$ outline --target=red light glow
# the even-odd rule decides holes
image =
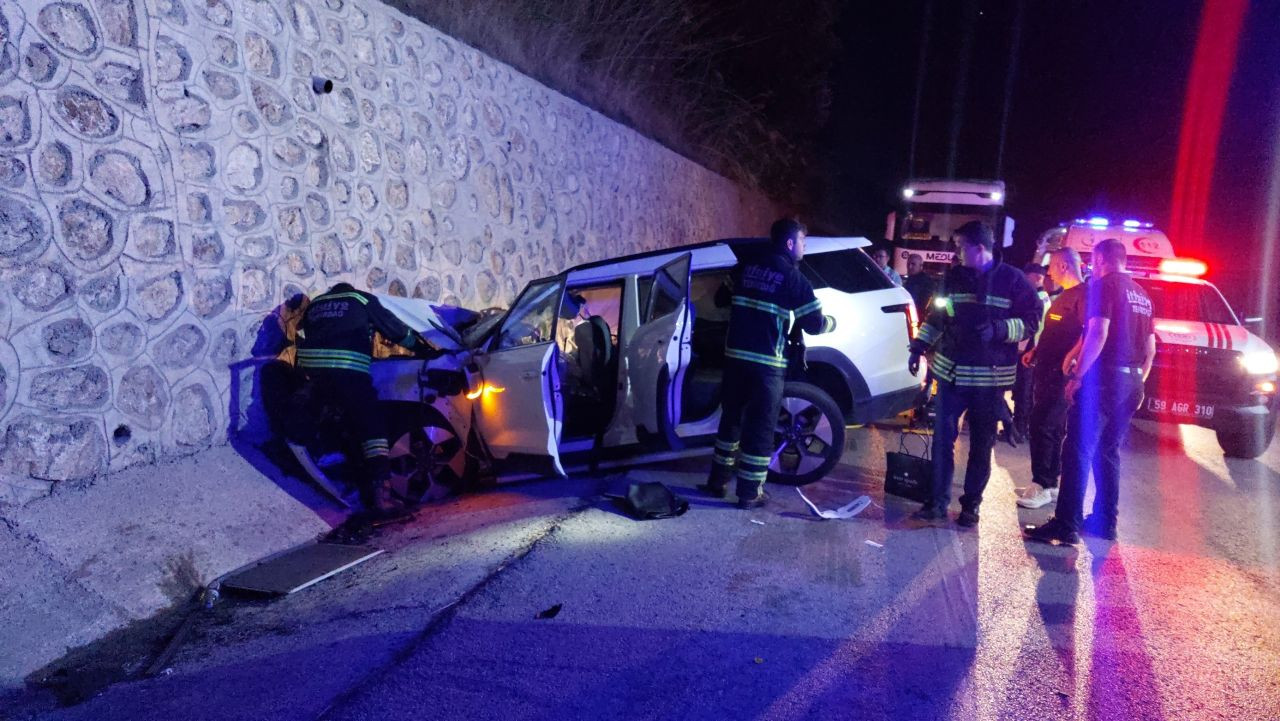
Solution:
[[[1171,258],[1160,261],[1159,271],[1163,274],[1197,277],[1204,276],[1207,272],[1207,264],[1200,260],[1184,258]]]

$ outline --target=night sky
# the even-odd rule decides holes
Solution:
[[[1009,213],[1018,221],[1012,260],[1025,260],[1038,234],[1062,220],[1098,213],[1114,218],[1141,218],[1168,228],[1183,109],[1202,7],[1200,2],[1087,2],[1079,0],[909,0],[893,3],[847,3],[837,29],[844,46],[833,72],[834,93],[831,119],[824,131],[823,187],[820,215],[832,226],[823,230],[883,237],[884,215],[895,206],[897,190],[908,176],[1003,177],[1007,184]],[[1211,275],[1243,316],[1257,313],[1268,184],[1280,117],[1280,3],[1254,1],[1246,14],[1229,93],[1211,194],[1207,228],[1204,238],[1171,238],[1180,254],[1200,256],[1210,262]],[[913,166],[912,128],[922,45],[926,53]],[[1007,100],[1007,127],[1001,154],[1001,128]]]

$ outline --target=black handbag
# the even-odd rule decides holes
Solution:
[[[914,433],[904,432],[899,435],[899,450],[886,452],[885,493],[927,504],[932,494],[933,465],[931,458],[932,433]],[[911,453],[906,440],[909,435],[923,440],[923,452],[919,455]]]

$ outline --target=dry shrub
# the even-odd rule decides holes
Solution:
[[[825,119],[830,97],[827,70],[838,47],[832,32],[836,14],[833,0],[799,0],[788,4],[769,0],[742,0],[732,3],[697,0],[391,0],[404,11],[744,185],[763,190],[783,202],[794,202],[803,191],[814,150],[813,140]]]

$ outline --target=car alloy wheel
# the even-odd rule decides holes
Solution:
[[[822,390],[808,383],[792,382],[785,385],[775,433],[775,450],[769,466],[769,481],[774,482],[801,485],[813,482],[825,476],[838,461],[843,452],[845,435],[844,417],[832,398]]]

